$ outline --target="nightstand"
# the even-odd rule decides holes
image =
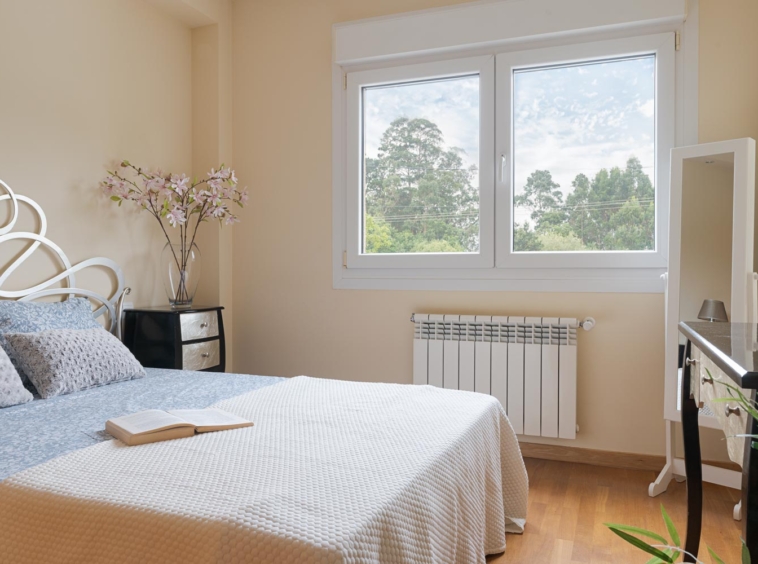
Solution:
[[[168,306],[151,308],[129,309],[124,311],[124,321],[123,342],[143,366],[154,368],[164,368],[218,372],[225,372],[225,342],[222,313],[223,307],[194,307],[186,309],[173,309]]]

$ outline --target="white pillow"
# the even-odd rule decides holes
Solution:
[[[146,371],[121,341],[101,327],[93,329],[71,329],[49,330],[32,333],[9,333],[4,336],[12,349],[12,353],[21,368],[27,375],[42,398],[48,398],[110,383],[144,377]]]
[[[7,407],[24,403],[31,401],[33,398],[32,394],[24,387],[20,378],[10,359],[3,349],[0,347],[0,408]]]

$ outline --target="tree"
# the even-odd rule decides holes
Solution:
[[[476,252],[479,248],[479,190],[473,184],[477,171],[476,166],[464,167],[461,149],[446,147],[443,135],[437,125],[427,119],[402,117],[394,120],[382,136],[377,158],[366,158],[365,217],[365,253],[423,253]],[[571,190],[565,197],[549,170],[535,170],[528,178],[522,190],[514,198],[514,205],[529,209],[531,219],[513,226],[513,245],[516,252],[606,250],[649,250],[655,247],[655,189],[638,158],[631,156],[624,167],[602,168],[592,178],[579,173],[571,183]]]
[[[368,214],[366,217],[366,229],[365,252],[370,253],[388,253],[395,252],[395,244],[392,237],[391,227],[385,222],[378,220]]]
[[[654,232],[655,218],[654,205],[653,201],[642,206],[635,196],[632,196],[612,218],[609,223],[611,233],[609,242],[613,249],[654,250]]]
[[[557,252],[570,251],[582,251],[587,250],[581,239],[572,232],[562,233],[556,230],[546,230],[539,233],[537,237],[541,247],[541,250]]]
[[[623,171],[618,167],[600,170],[591,182],[584,174],[577,175],[572,183],[573,191],[566,198],[568,221],[572,231],[579,237],[587,248],[597,250],[648,250],[654,248],[654,231],[655,227],[654,198],[655,191],[652,183],[636,157],[630,157]]]
[[[445,148],[443,135],[435,123],[422,118],[411,119],[403,117],[394,120],[382,136],[377,159],[366,158],[366,252],[476,252],[479,245],[479,189],[471,184],[477,173],[476,167],[464,167],[460,149]],[[374,237],[379,233],[380,222],[389,227],[390,244],[386,239],[387,233],[383,231],[381,246]],[[439,249],[420,251],[415,249]],[[393,250],[376,250],[380,248]]]
[[[514,206],[532,209],[531,219],[535,221],[537,231],[564,224],[567,218],[563,202],[563,193],[559,190],[560,185],[553,181],[551,173],[546,170],[536,170],[529,176],[521,194],[514,196]]]
[[[515,251],[517,252],[542,251],[543,247],[539,237],[535,232],[531,230],[527,221],[522,225],[514,224],[514,241],[513,246]]]

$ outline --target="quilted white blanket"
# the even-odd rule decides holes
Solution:
[[[300,563],[366,563],[485,562],[485,555],[505,550],[505,532],[523,532],[527,503],[527,476],[515,435],[498,401],[485,395],[426,387],[357,383],[298,377],[283,383],[220,402],[216,406],[255,421],[254,427],[134,447],[112,440],[69,454],[12,476],[0,484],[0,560],[15,563]]]

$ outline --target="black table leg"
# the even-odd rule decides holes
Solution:
[[[690,366],[685,362],[683,369],[681,392],[682,418],[684,449],[684,457],[687,482],[687,524],[685,550],[688,554],[684,557],[684,562],[695,562],[698,554],[701,534],[702,516],[702,469],[698,421],[699,409],[690,392]],[[688,340],[684,357],[689,360],[691,352],[691,344]]]

